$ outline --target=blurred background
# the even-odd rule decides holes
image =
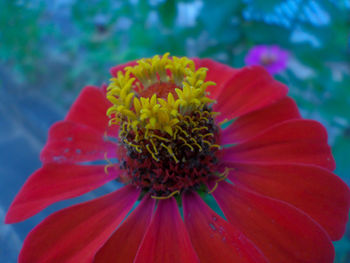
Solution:
[[[131,60],[169,52],[173,55],[208,57],[235,67],[244,67],[248,52],[260,45],[275,45],[289,53],[285,66],[274,77],[290,86],[290,94],[297,102],[304,117],[318,120],[327,127],[329,138],[337,164],[336,173],[350,185],[350,0],[220,0],[178,0],[93,0],[89,1],[67,0],[56,1],[50,0],[0,0],[0,236],[0,262],[15,262],[25,236],[38,222],[55,210],[105,193],[111,185],[70,201],[65,201],[48,208],[34,217],[22,223],[11,225],[3,225],[4,216],[12,200],[28,176],[41,166],[39,153],[46,140],[47,131],[51,124],[63,118],[69,107],[84,85],[100,85],[109,81],[109,67]],[[350,263],[350,229],[343,239],[335,243],[337,263]]]

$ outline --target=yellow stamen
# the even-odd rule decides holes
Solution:
[[[159,200],[165,200],[170,198],[175,195],[180,193],[179,190],[177,190],[173,192],[167,196],[151,196],[151,198]]]
[[[205,120],[207,123],[209,121],[208,118],[202,116],[201,118],[200,116],[200,120]]]
[[[117,118],[113,118],[109,120],[108,125],[108,126],[117,125],[119,124],[120,120]]]
[[[131,151],[144,154],[157,162],[166,158],[173,159],[178,164],[183,151],[195,151],[197,146],[200,152],[207,151],[209,147],[202,148],[203,143],[208,144],[210,148],[221,148],[215,142],[210,124],[213,114],[210,108],[210,104],[216,102],[209,98],[207,88],[216,84],[205,80],[207,75],[207,68],[196,68],[194,61],[184,57],[171,57],[168,52],[162,56],[156,56],[138,60],[136,65],[127,67],[117,73],[110,81],[106,97],[113,105],[106,111],[110,119],[109,125],[119,124],[120,128],[119,133],[120,141]],[[159,155],[165,153],[165,157]],[[176,146],[175,142],[180,144]]]
[[[109,175],[107,174],[109,174],[108,169],[109,168],[114,166],[115,165],[111,162],[107,156],[107,152],[104,153],[104,158],[108,164],[104,166],[104,170],[105,174]]]
[[[227,179],[228,175],[228,174],[229,173],[220,175],[220,178],[215,182],[219,182]]]
[[[208,133],[204,135],[200,134],[198,135],[201,136],[203,138],[209,137],[210,136],[214,137],[214,134],[212,133]]]
[[[193,120],[192,119],[190,116],[186,116],[185,115],[184,120],[188,119],[188,120],[191,124]]]
[[[183,121],[186,125],[188,129],[190,127],[190,123],[185,120],[182,120],[182,123]]]
[[[208,127],[204,126],[202,127],[197,127],[192,129],[192,132],[203,130],[208,130]]]
[[[215,184],[214,187],[207,193],[211,194],[217,189],[218,185],[219,182],[227,179],[228,176],[230,171],[234,169],[231,168],[225,168],[225,171],[221,174],[219,176],[220,178],[219,179],[215,181]]]
[[[139,140],[139,135],[138,131],[135,131],[135,135],[136,133],[135,138],[135,142],[138,142]]]
[[[210,146],[212,146],[212,144],[208,141],[203,139],[202,142],[208,144]]]
[[[194,112],[201,115],[201,116],[206,115],[208,115],[209,118],[211,116],[210,112],[206,111],[201,112],[199,111]]]
[[[185,146],[189,147],[193,153],[194,149],[190,144],[187,143],[187,142],[184,138],[180,136],[179,139],[183,141]]]
[[[186,112],[198,109],[202,109],[204,105],[213,101],[207,97],[206,88],[216,84],[212,82],[205,81],[207,68],[200,68],[196,69],[193,61],[185,57],[180,58],[176,57],[169,58],[169,53],[165,53],[162,57],[158,56],[151,58],[138,60],[135,66],[124,68],[125,73],[119,71],[116,77],[111,79],[111,82],[107,88],[107,99],[114,105],[107,110],[107,115],[111,117],[110,125],[117,124],[125,119],[139,123],[142,127],[146,127],[151,130],[158,130],[172,134],[175,126],[179,121],[178,116]],[[159,99],[155,93],[151,98],[139,97],[138,93],[141,93],[153,85],[167,82],[173,82],[178,86],[175,90],[178,96],[174,98],[173,94],[169,93],[167,99]],[[171,73],[167,77],[167,71]]]
[[[124,142],[130,146],[136,149],[137,152],[141,153],[142,151],[141,152],[141,147],[138,145],[136,145],[130,142],[125,139],[124,138]]]
[[[221,146],[217,144],[213,144],[209,147],[212,148],[216,148],[221,149]]]
[[[107,174],[109,174],[108,169],[108,168],[113,167],[114,167],[114,164],[109,164],[104,166],[104,170],[105,174],[109,175]]]
[[[167,146],[163,143],[161,143],[161,146],[167,149],[167,150],[170,155],[170,157],[171,155],[177,164],[179,162],[174,153],[173,152],[172,148],[169,146]]]
[[[153,159],[157,161],[158,163],[159,160],[151,150],[148,144],[147,143],[146,148],[151,155],[152,155]]]
[[[148,133],[149,135],[149,129],[146,128],[145,135],[144,137],[147,139],[149,138]]]
[[[189,134],[183,130],[180,126],[176,126],[176,128],[182,132],[186,137],[189,137]]]
[[[113,164],[109,159],[107,156],[107,152],[104,153],[104,158],[108,164]]]
[[[194,138],[191,138],[191,139],[195,145],[199,148],[199,152],[203,151],[202,150],[202,148],[197,142]]]
[[[220,127],[221,126],[229,121],[226,117],[224,120],[219,123]]]
[[[217,189],[218,185],[218,184],[216,181],[214,187],[207,193],[211,194]]]
[[[155,154],[158,154],[158,151],[155,145],[155,144],[152,139],[150,141],[153,147]]]
[[[173,139],[176,139],[177,138],[178,130],[179,129],[176,129],[173,135]]]
[[[224,171],[224,172],[219,175],[220,179],[219,178],[218,182],[223,180],[227,178],[229,174],[230,170],[231,171],[235,169],[226,167]]]
[[[163,137],[159,136],[155,134],[153,134],[150,136],[166,142],[170,142],[170,140]]]

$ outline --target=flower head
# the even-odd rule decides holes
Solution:
[[[275,74],[280,72],[284,70],[287,66],[289,56],[289,52],[283,49],[276,45],[269,46],[265,45],[257,45],[252,48],[245,57],[245,61],[246,65],[260,65],[266,68],[271,74]]]
[[[200,68],[196,69],[193,61],[185,57],[181,58],[174,57],[169,59],[167,54],[161,57],[157,56],[150,59],[139,60],[136,65],[125,68],[125,72],[119,71],[116,78],[112,78],[110,84],[107,88],[107,98],[113,105],[107,110],[107,114],[110,118],[110,124],[120,126],[119,134],[121,155],[121,167],[127,171],[128,181],[150,193],[156,198],[163,198],[176,193],[180,193],[187,189],[203,186],[210,179],[215,177],[218,150],[221,146],[218,144],[219,128],[214,121],[215,112],[211,111],[209,104],[215,102],[207,96],[206,89],[216,83],[209,81],[205,81],[207,68]]]
[[[50,128],[48,140],[41,154],[43,166],[30,177],[14,200],[6,216],[6,223],[19,222],[39,212],[52,203],[84,194],[112,180],[116,180],[124,184],[122,188],[99,198],[67,208],[52,214],[29,233],[19,256],[19,262],[215,262],[288,262],[333,262],[334,250],[331,241],[341,238],[344,232],[350,205],[350,193],[348,188],[333,172],[335,165],[327,140],[326,130],[318,122],[302,119],[293,100],[285,96],[288,88],[275,80],[262,68],[257,66],[235,69],[208,59],[194,59],[171,57],[167,54],[135,61],[113,68],[110,84],[102,88],[86,87],[73,105],[64,121],[58,122]],[[225,219],[212,210],[206,201],[213,197],[224,213]]]

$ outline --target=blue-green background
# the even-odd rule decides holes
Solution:
[[[225,0],[194,1],[156,0],[143,1],[93,0],[89,1],[67,0],[56,1],[50,0],[0,0],[0,217],[1,223],[12,200],[28,176],[41,165],[38,158],[39,152],[45,142],[49,126],[54,122],[63,118],[73,100],[85,85],[99,85],[108,81],[110,67],[133,59],[171,52],[171,55],[209,57],[235,67],[244,67],[244,57],[250,48],[259,44],[277,44],[291,53],[288,68],[276,77],[290,87],[290,94],[297,102],[304,117],[318,120],[326,126],[329,133],[329,142],[332,146],[337,165],[336,173],[350,185],[350,38],[350,0],[247,0],[243,1]],[[65,201],[46,209],[38,215],[22,223],[11,225],[0,224],[0,262],[15,262],[23,240],[30,229],[46,216],[61,207],[89,199],[111,190],[114,186],[110,184],[101,189],[70,201]],[[342,240],[336,243],[336,263],[350,263],[350,230]]]

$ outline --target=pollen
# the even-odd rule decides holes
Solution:
[[[121,168],[128,170],[131,182],[152,193],[156,197],[162,198],[204,184],[217,161],[216,152],[220,149],[219,140],[219,128],[215,125],[214,118],[217,113],[211,111],[211,105],[216,102],[209,98],[206,89],[216,83],[206,80],[207,68],[196,68],[193,60],[183,57],[169,57],[169,52],[161,56],[156,55],[152,58],[145,58],[137,61],[135,66],[125,67],[123,71],[119,71],[115,77],[110,79],[110,83],[107,89],[107,98],[112,104],[107,113],[110,119],[109,125],[119,125],[119,140],[124,157],[121,162]]]
[[[169,58],[169,52],[161,57],[155,56],[152,58],[139,60],[135,66],[125,68],[125,73],[119,71],[116,78],[112,78],[107,90],[107,99],[114,105],[108,110],[107,115],[111,117],[110,124],[117,124],[125,120],[129,122],[135,131],[141,126],[149,130],[158,130],[172,135],[177,124],[180,121],[179,116],[196,110],[200,110],[209,103],[215,102],[207,97],[206,90],[207,86],[215,85],[215,82],[205,81],[207,68],[200,68],[196,70],[193,61],[185,57],[180,58],[176,57]],[[148,89],[154,90],[154,87],[158,88],[150,98],[141,96],[146,93]],[[173,87],[164,98],[164,90],[168,87]]]

